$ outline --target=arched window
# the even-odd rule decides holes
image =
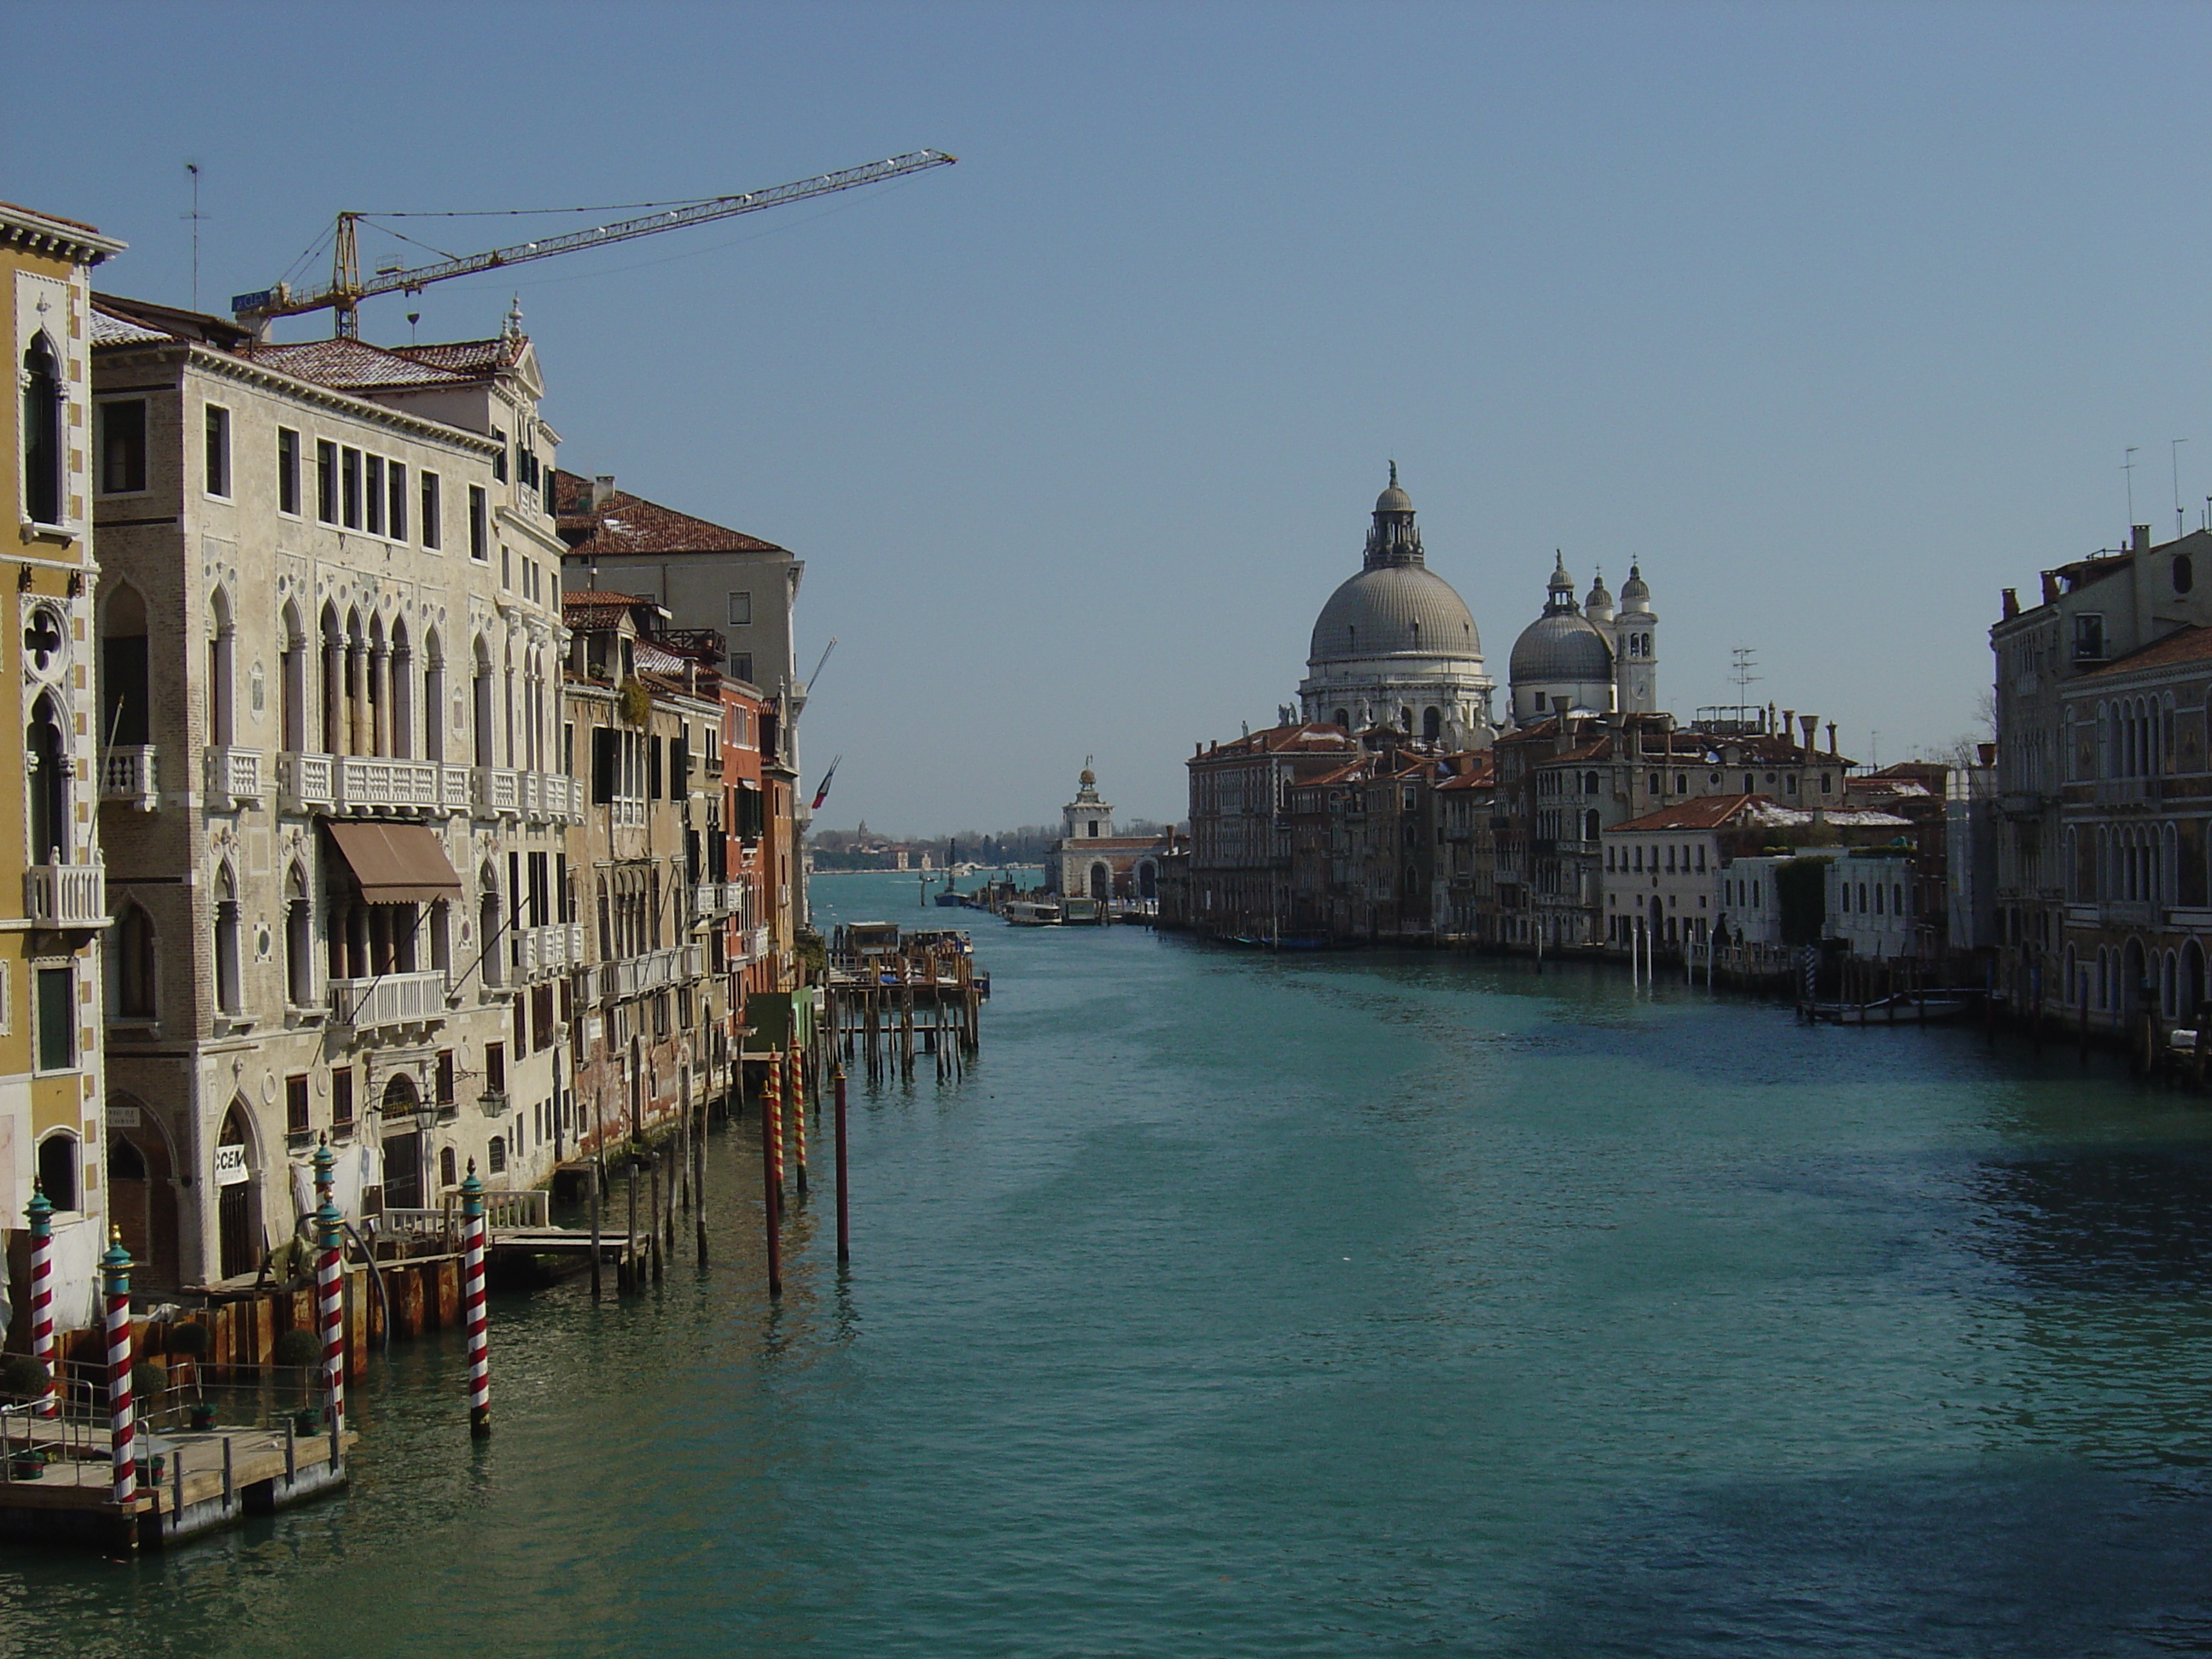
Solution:
[[[506,982],[502,969],[507,947],[501,928],[501,898],[495,866],[487,861],[479,870],[479,948],[484,983],[495,987]]]
[[[445,703],[445,670],[440,636],[434,628],[426,632],[423,653],[423,757],[429,761],[441,763],[446,755],[445,737],[449,718]]]
[[[108,945],[115,1014],[118,1018],[150,1020],[156,1017],[156,938],[150,916],[137,902],[126,901],[118,912]]]
[[[1594,842],[1600,839],[1601,830],[1600,813],[1593,808],[1584,814],[1584,829],[1583,840]]]
[[[320,619],[323,654],[322,691],[322,746],[325,753],[337,754],[345,752],[348,722],[346,702],[347,647],[345,633],[333,605],[325,604]]]
[[[235,879],[230,866],[227,863],[218,871],[213,925],[216,1005],[219,1012],[234,1016],[242,1011],[242,994],[240,933],[241,922]]]
[[[481,636],[475,642],[473,650],[472,684],[474,714],[474,765],[489,768],[496,764],[495,738],[495,681],[489,650]]]
[[[448,1146],[441,1149],[440,1155],[440,1176],[441,1187],[450,1188],[458,1183],[457,1155],[454,1148]]]
[[[143,597],[135,586],[125,581],[115,587],[102,613],[100,737],[105,743],[137,747],[149,743],[147,617]]]
[[[79,1208],[80,1146],[76,1138],[64,1130],[52,1133],[39,1144],[37,1160],[39,1186],[56,1210],[74,1211]]]
[[[31,860],[39,863],[68,861],[71,843],[70,811],[70,769],[65,737],[58,708],[52,694],[41,694],[35,702],[26,738],[29,772]]]
[[[299,752],[310,747],[307,736],[307,643],[297,607],[288,602],[280,618],[279,726],[281,747],[287,752]]]
[[[63,520],[64,485],[64,386],[58,356],[43,331],[34,337],[23,356],[21,438],[24,512],[32,521],[46,525],[59,525]]]
[[[1432,705],[1425,710],[1422,721],[1422,730],[1424,740],[1432,743],[1437,741],[1441,736],[1442,720],[1441,710]]]
[[[312,906],[305,876],[301,866],[295,861],[288,871],[285,884],[284,934],[287,1000],[295,1007],[310,1006],[313,998],[313,937]]]
[[[1338,708],[1333,711],[1332,720],[1334,725],[1349,730],[1351,722],[1348,710],[1343,708]]]
[[[401,758],[412,758],[416,752],[414,736],[416,719],[413,656],[404,620],[398,620],[392,628],[388,669],[390,754]]]
[[[207,661],[206,710],[209,744],[226,747],[234,742],[234,620],[227,591],[217,587],[211,601]]]

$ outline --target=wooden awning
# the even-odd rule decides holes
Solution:
[[[366,901],[371,903],[418,903],[459,898],[462,886],[435,833],[423,825],[366,821],[325,820],[325,826],[353,873]]]

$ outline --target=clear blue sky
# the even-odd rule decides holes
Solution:
[[[1579,581],[1641,558],[1662,619],[1662,699],[1680,712],[1727,697],[1730,647],[1758,650],[1764,698],[1838,720],[1848,751],[1893,759],[1972,726],[2000,588],[2124,536],[2124,447],[2137,445],[2136,515],[2171,532],[2174,437],[2185,505],[2212,494],[2203,81],[2212,9],[2120,6],[1144,6],[5,7],[0,52],[50,74],[51,94],[8,108],[0,196],[97,223],[133,244],[103,276],[115,290],[180,304],[191,297],[185,159],[204,167],[200,299],[210,306],[282,274],[340,208],[434,210],[624,203],[756,187],[927,145],[963,161],[901,185],[433,290],[418,301],[424,339],[489,333],[517,287],[547,369],[563,465],[789,545],[806,557],[801,656],[842,640],[806,719],[810,771],[847,756],[823,824],[941,831],[1052,817],[1088,753],[1123,812],[1179,817],[1192,743],[1267,722],[1300,678],[1312,616],[1357,561],[1367,513],[1393,455],[1420,510],[1431,562],[1471,603],[1498,678],[1559,547]],[[501,222],[453,221],[428,235],[458,250],[507,239]],[[367,313],[370,337],[404,339],[404,303]]]

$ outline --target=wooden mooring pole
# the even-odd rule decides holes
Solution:
[[[775,1094],[778,1086],[775,1058],[771,1055],[761,1098],[761,1141],[763,1158],[763,1212],[764,1223],[769,1292],[772,1298],[780,1297],[782,1291],[780,1240],[780,1125]]]
[[[837,1260],[842,1267],[849,1263],[849,1186],[848,1170],[847,1078],[842,1066],[839,1065],[835,1073],[834,1152],[836,1171],[837,1237]]]

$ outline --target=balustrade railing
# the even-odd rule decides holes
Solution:
[[[62,927],[105,927],[109,921],[105,890],[105,866],[100,861],[82,864],[51,862],[28,866],[24,876],[25,917],[36,925]]]
[[[125,801],[142,811],[152,811],[158,805],[157,750],[154,745],[133,745],[111,749],[103,759],[100,775],[100,799]]]
[[[216,745],[206,750],[206,793],[215,800],[227,801],[231,808],[258,803],[264,794],[264,750]]]
[[[331,1017],[335,1024],[362,1030],[395,1024],[426,1024],[444,1019],[447,1014],[447,975],[441,970],[392,973],[372,978],[331,980],[329,986]]]

